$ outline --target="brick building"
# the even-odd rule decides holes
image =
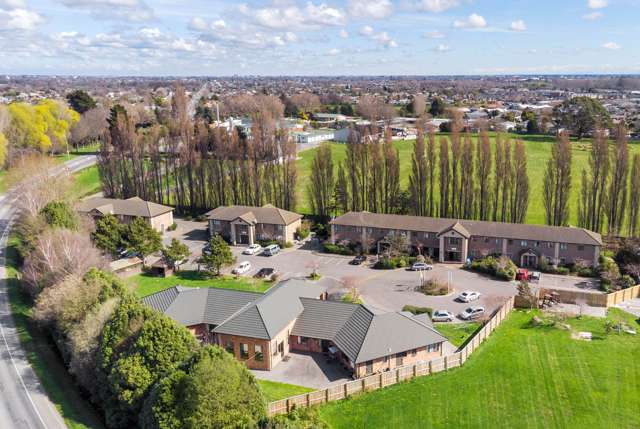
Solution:
[[[390,236],[401,234],[405,236],[409,244],[414,250],[441,262],[450,262],[463,263],[469,258],[475,258],[495,254],[505,255],[512,259],[517,265],[525,267],[537,267],[541,258],[545,256],[552,264],[561,265],[581,260],[589,265],[597,265],[602,241],[600,234],[581,228],[506,223],[471,220],[466,220],[358,212],[349,212],[330,221],[332,243],[355,243],[362,246],[366,251],[378,250],[386,244]]]
[[[162,233],[174,223],[173,218],[173,208],[159,204],[143,200],[138,197],[134,197],[127,199],[119,199],[96,197],[81,200],[76,207],[78,212],[87,214],[95,218],[110,214],[115,216],[121,222],[127,224],[137,217],[145,219],[150,225],[154,229]]]
[[[273,287],[264,294],[212,288],[189,288],[178,286],[143,298],[145,303],[155,309],[163,312],[188,328],[201,342],[220,345],[252,369],[271,370],[292,351],[324,353],[339,361],[352,371],[355,378],[420,361],[425,361],[442,354],[442,343],[447,340],[432,327],[429,319],[404,312],[383,312],[370,306],[327,301],[325,288],[314,282],[299,280],[287,280]]]

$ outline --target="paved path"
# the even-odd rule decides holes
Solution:
[[[636,316],[640,317],[640,298],[635,298],[618,304],[617,303],[616,307],[620,308]]]
[[[33,429],[51,429],[66,428],[64,421],[47,396],[38,378],[29,364],[25,351],[21,347],[16,327],[10,310],[7,287],[5,261],[6,244],[15,212],[14,197],[10,194],[0,195],[0,428]],[[79,157],[69,161],[54,171],[59,174],[65,171],[74,172],[93,165],[96,160],[95,156],[90,155]]]

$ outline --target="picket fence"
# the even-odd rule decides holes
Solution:
[[[399,367],[389,371],[376,374],[328,388],[290,397],[269,403],[267,412],[269,416],[288,413],[296,408],[313,406],[344,399],[356,394],[376,390],[417,377],[425,376],[458,367],[463,365],[469,357],[505,319],[514,307],[514,298],[512,297],[468,340],[465,346],[453,354],[410,365]]]

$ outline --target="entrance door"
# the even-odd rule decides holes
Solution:
[[[284,357],[284,342],[280,342],[278,345],[278,352],[282,355],[280,356]]]
[[[450,261],[460,261],[461,259],[461,253],[459,252],[455,252],[451,251],[447,253],[447,260]]]
[[[522,257],[521,263],[522,267],[528,267],[534,268],[532,267],[537,267],[538,263],[538,259],[536,255],[532,254],[523,254]]]

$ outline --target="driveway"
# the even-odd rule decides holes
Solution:
[[[324,355],[316,353],[308,353],[290,352],[287,361],[283,361],[277,364],[271,371],[251,370],[255,377],[259,379],[292,384],[318,389],[326,388],[332,385],[340,384],[352,380],[351,374],[335,361],[328,361]]]

